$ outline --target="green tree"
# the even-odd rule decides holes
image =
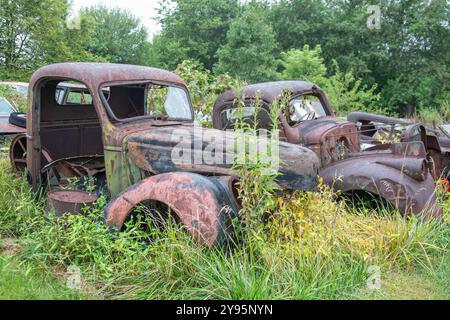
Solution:
[[[369,0],[281,0],[272,5],[269,16],[277,38],[280,44],[280,50],[287,51],[293,48],[301,48],[306,44],[313,48],[320,44],[326,67],[331,69],[333,65],[333,60],[337,60],[343,71],[353,70],[357,76],[364,77],[368,82],[372,81],[369,64],[374,55],[380,54],[378,48],[381,36],[379,30],[372,30],[367,27],[367,21],[369,17],[368,8],[373,2]]]
[[[285,80],[291,80],[300,79],[310,81],[316,83],[321,82],[326,77],[327,69],[324,64],[324,60],[321,56],[321,47],[319,46],[311,50],[308,45],[304,45],[303,50],[297,49],[292,49],[287,52],[282,52],[281,55],[280,63],[282,71],[278,78]]]
[[[210,71],[205,69],[197,63],[193,61],[187,60],[177,66],[176,73],[187,83],[198,121],[202,123],[203,125],[212,126],[212,120],[211,118],[213,106],[220,94],[228,90],[241,87],[244,84],[226,74],[220,75],[213,75]]]
[[[218,62],[215,68],[216,73],[227,73],[242,80],[250,82],[258,82],[276,79],[276,60],[273,55],[277,45],[272,29],[266,22],[263,14],[256,8],[250,7],[245,11],[231,23],[230,29],[227,34],[227,43],[217,51]]]
[[[323,0],[280,0],[276,2],[273,2],[270,9],[268,18],[272,26],[279,44],[279,51],[287,51],[293,48],[300,48],[307,44],[313,47],[320,43],[326,32],[325,25],[330,16],[330,11]]]
[[[321,84],[322,88],[326,93],[335,111],[339,114],[345,115],[354,111],[363,111],[379,113],[389,113],[379,104],[380,98],[380,94],[376,92],[377,85],[368,86],[364,84],[363,79],[357,77],[351,72],[342,72],[337,62],[333,61],[332,75],[323,80]]]
[[[86,51],[87,44],[91,41],[90,21],[82,21],[79,29],[68,30],[66,23],[69,5],[66,0],[0,0],[0,79],[26,80],[35,69],[43,65],[56,62],[73,61],[97,60],[98,58]]]
[[[167,0],[162,2],[159,11],[159,21],[162,27],[160,48],[163,49],[167,47],[171,49],[170,52],[174,54],[173,45],[176,44],[186,53],[173,55],[168,58],[164,57],[165,51],[160,51],[161,59],[163,64],[177,65],[187,58],[201,62],[207,69],[212,70],[213,65],[217,62],[216,55],[217,49],[226,43],[226,36],[231,20],[237,16],[240,7],[238,0]],[[174,57],[182,59],[175,61],[169,59]]]
[[[188,60],[188,49],[182,46],[180,40],[169,39],[160,34],[158,34],[153,37],[149,53],[148,65],[165,69],[170,70],[175,70],[179,64],[185,60]]]
[[[330,76],[333,69],[333,60],[337,61],[343,73],[351,72],[355,77],[362,79],[362,83],[370,88],[377,83],[382,96],[382,104],[392,113],[412,114],[416,109],[430,106],[438,108],[449,91],[450,29],[448,24],[450,12],[450,2],[443,0],[432,0],[428,1],[418,0],[383,0],[375,3],[369,0],[280,0],[272,5],[269,16],[282,52],[294,48],[300,48],[307,44],[311,47],[321,45],[322,55]],[[379,29],[367,28],[367,22],[371,14],[368,10],[371,4],[378,4],[381,12],[381,25]]]
[[[385,1],[382,13],[382,33],[387,59],[377,61],[375,72],[377,80],[382,84],[383,103],[391,109],[399,111],[407,115],[414,113],[418,108],[429,107],[439,108],[441,99],[450,91],[449,85],[450,75],[449,67],[450,63],[450,29],[449,25],[450,11],[450,3],[445,0],[422,1],[418,0],[407,0],[403,1]]]
[[[96,56],[100,56],[106,58],[109,62],[116,63],[146,64],[149,58],[150,50],[150,44],[148,40],[148,34],[145,28],[141,23],[140,19],[131,14],[129,11],[117,8],[110,8],[102,5],[82,9],[80,15],[84,18],[90,19],[94,22],[92,27],[94,36],[88,47],[89,52]]]

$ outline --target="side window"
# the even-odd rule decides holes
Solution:
[[[103,89],[103,94],[107,101],[106,107],[110,109],[113,117],[118,120],[130,120],[135,118],[148,117],[153,119],[183,121],[193,121],[193,117],[192,108],[187,90],[183,88],[170,85],[137,82],[114,86],[114,85]]]
[[[63,102],[64,96],[64,92],[65,90],[61,88],[57,87],[56,90],[55,95],[55,99],[58,105],[62,105],[64,101]]]

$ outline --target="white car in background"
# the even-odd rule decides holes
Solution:
[[[11,114],[17,114],[17,110],[16,109],[6,98],[0,97],[0,136],[11,135],[21,133],[25,131],[25,129],[15,125],[11,124],[10,121]]]
[[[25,122],[25,116],[18,111],[16,106],[5,97],[0,97],[0,136],[14,135],[25,131],[23,123]],[[13,93],[18,95],[26,100],[28,93],[28,83],[20,82],[0,82],[0,86],[8,87]],[[10,121],[12,117],[14,121]],[[22,124],[19,127],[18,124]]]
[[[17,111],[12,105],[6,98],[0,97],[0,117],[3,117],[8,116],[8,118],[10,114]]]
[[[28,83],[22,82],[0,82],[0,86],[5,86],[9,88],[15,93],[20,95],[25,99],[27,99],[28,91]]]

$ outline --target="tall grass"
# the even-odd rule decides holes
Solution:
[[[450,123],[450,101],[447,99],[442,99],[440,108],[431,108],[423,107],[419,109],[415,117],[415,120],[422,123],[431,128],[435,125],[447,124]]]
[[[128,222],[126,231],[120,234],[109,232],[103,221],[103,209],[106,199],[100,198],[95,207],[83,216],[69,216],[65,219],[44,219],[44,204],[41,198],[32,193],[24,178],[13,175],[7,159],[0,159],[0,236],[19,238],[22,248],[18,258],[28,263],[50,271],[59,270],[63,272],[73,264],[82,269],[84,283],[102,297],[116,299],[328,299],[345,297],[347,293],[365,284],[367,277],[367,267],[374,264],[379,265],[384,269],[424,267],[432,273],[441,263],[439,273],[445,280],[445,273],[448,268],[448,250],[449,229],[447,223],[427,223],[414,219],[407,220],[395,215],[385,217],[371,211],[349,209],[344,202],[336,201],[332,191],[325,189],[318,193],[279,194],[270,179],[258,174],[258,164],[241,168],[244,177],[240,187],[246,218],[235,223],[241,239],[234,248],[220,248],[208,249],[197,244],[182,228],[169,219],[164,229],[159,228],[144,214]]]

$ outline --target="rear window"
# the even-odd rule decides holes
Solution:
[[[92,105],[92,97],[89,92],[83,91],[78,91],[70,90],[68,93],[66,103],[70,105],[74,104],[85,105]]]
[[[233,105],[228,106],[221,112],[220,117],[221,130],[230,129],[235,129],[238,119],[251,127],[255,126],[254,122],[256,119],[257,123],[256,125],[257,129],[262,129],[271,130],[272,122],[270,118],[270,115],[266,109],[262,107],[255,107],[252,103],[248,103],[243,107],[239,108]],[[256,112],[259,114],[256,117]]]
[[[74,82],[62,82],[57,85],[55,92],[55,100],[59,106],[93,106],[93,101],[92,96],[89,90],[83,84]],[[109,100],[109,90],[107,87],[104,91],[105,98]]]

